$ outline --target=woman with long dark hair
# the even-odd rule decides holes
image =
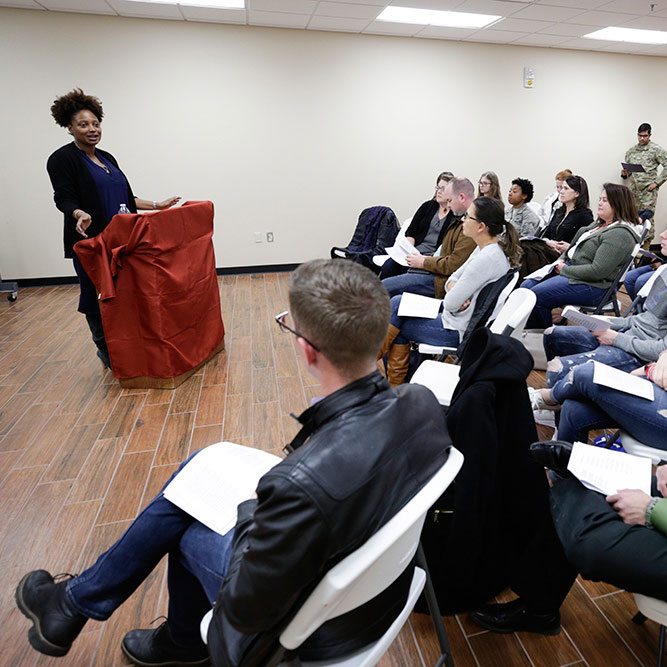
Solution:
[[[463,218],[463,234],[473,239],[477,247],[463,265],[451,275],[445,287],[446,291],[441,316],[434,319],[398,316],[398,310],[402,294],[391,299],[392,313],[388,333],[378,358],[387,354],[387,376],[393,387],[404,381],[408,369],[409,355],[409,345],[411,341],[447,346],[457,346],[470,321],[479,293],[484,286],[500,278],[512,267],[518,266],[521,254],[517,231],[511,224],[505,221],[503,204],[497,200],[487,197],[479,197],[471,204]]]
[[[521,286],[534,290],[537,297],[537,303],[527,323],[528,328],[546,328],[552,324],[551,309],[566,305],[594,305],[598,304],[632,251],[639,238],[634,228],[639,219],[633,197],[628,188],[619,184],[605,183],[599,199],[597,221],[579,230],[570,244],[565,243],[563,252],[558,262],[553,268],[550,276],[540,281],[532,279],[525,280]]]

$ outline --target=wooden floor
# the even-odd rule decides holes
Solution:
[[[16,304],[0,301],[0,563],[1,578],[0,623],[3,633],[0,666],[88,665],[109,666],[126,664],[118,647],[123,634],[134,627],[145,627],[166,610],[166,583],[164,562],[108,623],[89,622],[69,655],[59,661],[38,655],[28,645],[26,633],[29,624],[14,606],[14,589],[23,572],[42,566],[53,573],[82,571],[123,532],[139,509],[152,497],[189,452],[223,439],[276,451],[297,432],[289,412],[300,413],[319,389],[297,360],[291,336],[280,334],[271,317],[287,307],[287,274],[258,274],[219,279],[227,349],[176,390],[124,391],[98,361],[83,317],[75,311],[78,287],[68,286],[22,289]],[[613,667],[654,664],[657,656],[657,627],[652,621],[641,627],[630,622],[635,610],[631,596],[608,585],[577,581],[562,608],[563,632],[554,638],[527,634],[498,635],[479,630],[465,615],[445,619],[457,666],[582,665]],[[414,613],[397,641],[380,664],[384,667],[434,666],[437,656],[429,618]],[[541,374],[532,373],[531,384],[544,383]]]

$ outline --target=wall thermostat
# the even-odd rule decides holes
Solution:
[[[533,88],[535,85],[535,71],[534,67],[523,67],[523,84],[525,88]]]

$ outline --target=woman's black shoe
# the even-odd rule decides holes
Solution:
[[[16,602],[21,612],[34,623],[28,632],[29,643],[39,652],[52,656],[65,656],[88,619],[76,612],[67,599],[65,592],[66,585],[71,576],[57,583],[46,570],[36,570],[25,575],[18,585],[15,596]]]
[[[202,642],[195,646],[182,647],[174,643],[166,622],[165,622],[155,629],[139,629],[128,632],[122,641],[121,648],[126,657],[136,665],[145,667],[176,666],[202,666],[211,664],[207,646]]]
[[[521,599],[517,599],[503,604],[489,604],[471,613],[472,620],[485,629],[499,633],[509,633],[519,631],[525,631],[548,635],[555,635],[561,632],[559,611],[545,612],[532,612]]]
[[[572,475],[567,468],[572,450],[572,444],[562,441],[557,441],[553,440],[533,443],[530,447],[530,455],[533,460],[543,466],[553,471],[562,477],[571,477]]]

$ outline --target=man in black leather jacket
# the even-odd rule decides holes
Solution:
[[[237,526],[223,537],[214,533],[158,494],[118,542],[82,575],[56,583],[44,569],[28,573],[16,589],[19,609],[35,623],[28,633],[31,645],[49,655],[64,655],[88,618],[105,620],[139,585],[165,553],[169,553],[169,618],[159,629],[130,631],[121,643],[124,654],[136,664],[208,665],[208,650],[198,637],[200,620],[215,599],[214,615],[208,635],[211,660],[217,665],[263,665],[277,647],[277,636],[325,572],[362,544],[414,496],[447,459],[450,442],[441,410],[432,394],[423,387],[407,385],[393,391],[377,371],[375,360],[389,320],[389,299],[380,282],[369,270],[350,262],[316,260],[296,269],[290,287],[291,323],[280,317],[281,328],[295,334],[300,356],[321,385],[324,397],[297,418],[302,425],[288,456],[259,480],[256,497],[239,504]],[[405,602],[412,574],[412,565],[382,593],[358,609],[327,622],[306,641],[298,652],[305,659],[325,659],[354,651],[382,635]]]

